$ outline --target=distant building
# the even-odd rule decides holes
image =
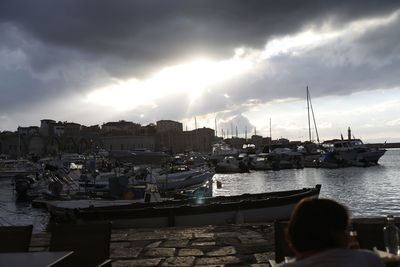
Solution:
[[[65,127],[65,125],[61,122],[57,122],[59,123],[55,123],[52,125],[53,129],[53,133],[54,135],[59,137],[64,135]]]
[[[106,133],[116,131],[123,131],[128,133],[132,135],[134,135],[140,132],[141,126],[140,124],[135,123],[123,120],[121,120],[117,122],[108,122],[103,124],[101,128],[103,134]]]
[[[179,122],[170,120],[159,120],[161,121],[157,121],[156,124],[157,132],[161,133],[162,132],[171,131],[182,132],[183,130],[183,124]]]
[[[20,136],[28,136],[35,135],[39,134],[39,127],[37,126],[30,126],[28,127],[18,127],[17,132]]]
[[[69,122],[64,122],[64,135],[67,136],[78,136],[80,135],[81,125],[77,123]]]
[[[53,126],[56,122],[56,121],[49,119],[44,119],[40,121],[42,122],[41,123],[40,128],[39,130],[41,135],[44,136],[48,136],[52,135],[53,131]]]
[[[101,139],[104,149],[111,151],[116,150],[127,150],[131,151],[138,150],[146,150],[155,151],[155,136],[146,136],[124,135],[119,136],[115,135],[112,136],[102,136]]]
[[[214,139],[214,130],[209,128],[200,128],[195,130],[189,131],[173,131],[173,130],[157,132],[156,137],[156,151],[168,151],[172,153],[179,153],[188,151],[211,152],[212,146]]]

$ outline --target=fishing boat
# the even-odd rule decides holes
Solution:
[[[123,203],[119,202],[104,202],[98,201],[84,207],[77,206],[68,201],[56,202],[52,203],[48,202],[47,207],[51,215],[51,220],[60,222],[113,221],[113,226],[120,227],[151,227],[184,226],[219,225],[233,223],[246,223],[272,221],[278,219],[288,219],[296,204],[305,197],[318,197],[321,189],[321,184],[314,187],[287,191],[280,191],[267,193],[251,194],[245,194],[233,196],[204,197],[165,201],[161,202],[127,202]]]

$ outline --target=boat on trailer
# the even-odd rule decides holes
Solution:
[[[306,197],[318,197],[321,189],[321,184],[314,187],[287,191],[280,191],[267,193],[251,194],[245,194],[233,196],[206,197],[192,198],[180,200],[172,200],[160,202],[137,203],[127,203],[116,202],[115,205],[108,202],[103,205],[99,201],[89,206],[82,208],[70,206],[67,200],[54,205],[48,202],[48,209],[51,215],[51,220],[56,222],[75,223],[94,221],[112,221],[114,226],[119,228],[128,227],[152,227],[185,226],[220,225],[234,223],[247,223],[271,221],[279,219],[289,219],[291,213],[297,203],[302,199]]]

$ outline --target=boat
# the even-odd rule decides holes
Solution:
[[[352,139],[350,138],[346,140],[340,139],[334,139],[325,141],[322,143],[322,147],[326,152],[320,160],[321,167],[334,168],[353,166],[362,167],[377,165],[380,158],[385,154],[386,150],[378,148],[370,148],[365,145],[360,139]]]
[[[229,145],[223,142],[219,142],[215,144],[213,144],[212,148],[212,152],[209,158],[209,159],[212,163],[216,164],[222,160],[227,157],[237,157],[239,153],[239,151],[230,147]]]
[[[209,180],[211,180],[215,173],[214,168],[197,168],[190,170],[184,170],[179,172],[163,174],[153,174],[153,178],[156,182],[159,189],[164,191],[165,190],[175,190],[196,185],[201,184]]]
[[[39,172],[39,168],[32,162],[28,160],[23,159],[13,160],[8,159],[6,160],[0,160],[0,178],[3,177],[14,177],[18,175],[25,175],[34,174],[38,172]]]
[[[297,190],[281,191],[267,193],[251,194],[245,194],[233,196],[204,197],[165,201],[161,202],[137,202],[133,203],[127,202],[104,202],[98,201],[84,207],[72,205],[70,201],[48,202],[47,207],[51,215],[51,220],[56,222],[73,223],[96,221],[112,221],[114,227],[152,227],[185,226],[220,225],[234,223],[249,223],[288,219],[296,204],[302,199],[306,197],[318,197],[321,189],[321,185],[316,185],[315,187],[305,188]]]
[[[239,160],[232,156],[227,156],[221,161],[216,164],[215,171],[217,173],[240,173],[249,172],[249,168],[247,162],[248,158],[244,158],[240,160]]]

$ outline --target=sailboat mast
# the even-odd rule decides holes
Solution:
[[[310,105],[313,119],[315,130],[318,144],[320,143],[319,136],[318,132],[315,118],[312,104],[310,95],[309,94]]]
[[[306,89],[307,95],[307,105],[308,121],[308,125],[309,135],[309,139],[310,143],[312,141],[311,138],[311,130],[310,115],[310,105],[309,90],[307,85]]]

